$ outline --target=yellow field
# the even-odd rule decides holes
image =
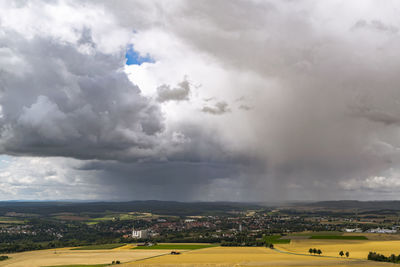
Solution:
[[[260,247],[215,247],[189,251],[182,251],[182,255],[170,255],[168,250],[133,250],[131,245],[109,250],[72,250],[68,248],[27,252],[11,254],[11,259],[0,262],[0,266],[8,266],[12,267],[23,266],[42,266],[76,264],[103,264],[110,263],[114,260],[118,260],[124,263],[118,266],[163,267],[192,267],[197,266],[202,267],[259,266],[321,266],[400,266],[395,264],[374,262],[365,260],[369,251],[374,251],[388,256],[393,253],[397,255],[400,251],[400,241],[350,240],[306,240],[294,240],[289,244],[275,245],[276,250]],[[308,255],[309,248],[322,249],[322,256],[316,256]],[[350,258],[341,258],[338,254],[340,250],[350,251]]]
[[[350,254],[350,258],[366,259],[369,252],[372,251],[389,256],[393,254],[397,255],[400,254],[400,241],[386,241],[364,240],[315,240],[308,239],[304,240],[292,240],[290,244],[282,244],[275,247],[291,252],[300,253],[308,253],[309,248],[314,248],[321,249],[324,256],[331,256],[340,257],[339,253],[341,250],[345,252],[348,251]]]
[[[116,248],[112,249],[115,251],[116,250],[129,250],[137,246],[134,244],[127,244],[121,247]]]
[[[187,252],[180,255],[170,255],[124,264],[123,266],[155,267],[157,266],[170,267],[174,266],[183,267],[192,267],[196,266],[203,267],[209,267],[213,266],[224,267],[233,266],[237,267],[242,266],[305,266],[355,266],[387,266],[388,264],[355,259],[346,259],[323,257],[303,255],[291,255],[260,247],[215,247]]]
[[[35,267],[56,265],[89,264],[101,264],[110,263],[114,260],[118,260],[122,262],[129,262],[134,260],[147,258],[168,253],[170,251],[160,250],[136,250],[128,249],[96,250],[71,250],[67,247],[62,249],[50,250],[45,250],[26,252],[11,254],[7,255],[12,258],[4,261],[0,261],[0,266],[19,267]]]

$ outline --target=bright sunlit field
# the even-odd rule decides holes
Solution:
[[[247,266],[370,266],[388,266],[393,264],[370,261],[366,260],[369,251],[374,251],[388,256],[393,253],[397,255],[400,250],[400,241],[352,240],[324,240],[303,239],[299,240],[293,240],[288,244],[276,244],[274,249],[259,247],[205,247],[193,250],[179,250],[181,255],[170,255],[170,249],[133,249],[132,244],[113,249],[101,250],[72,250],[68,248],[53,250],[44,250],[10,254],[11,259],[0,262],[0,266],[8,266],[12,267],[25,266],[37,267],[42,266],[72,266],[102,264],[106,266],[115,260],[120,260],[122,266],[131,266],[152,267],[161,266],[170,267],[174,266],[183,267],[206,266],[210,267]],[[311,247],[322,250],[321,256],[315,255],[310,255],[308,251]],[[339,256],[340,250],[350,253],[349,258]],[[176,247],[171,246],[171,250]]]

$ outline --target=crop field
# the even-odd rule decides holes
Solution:
[[[96,250],[109,249],[113,249],[121,247],[126,245],[123,243],[116,243],[112,244],[108,244],[94,245],[85,246],[71,249],[74,250]]]
[[[366,240],[368,239],[364,236],[355,236],[347,235],[349,236],[339,235],[313,235],[309,238],[312,239],[333,239],[350,240]]]
[[[136,250],[128,249],[124,250],[120,249],[96,250],[71,250],[71,248],[61,248],[63,249],[58,249],[34,251],[11,254],[6,254],[11,258],[4,261],[0,261],[0,266],[15,267],[24,267],[61,266],[86,266],[84,265],[93,266],[104,264],[111,264],[112,261],[118,260],[122,263],[130,262],[136,260],[148,258],[168,253],[170,251],[160,250]]]
[[[78,264],[80,265],[64,265],[48,266],[45,267],[100,267],[111,266],[108,264],[102,264],[86,265],[82,265]]]
[[[159,245],[149,246],[138,246],[133,248],[133,249],[144,250],[166,249],[171,250],[191,250],[207,248],[211,247],[215,247],[215,245],[209,244],[157,244]]]
[[[174,266],[181,267],[224,267],[233,266],[237,267],[242,266],[304,266],[359,266],[381,266],[389,264],[357,259],[351,259],[332,257],[328,257],[304,255],[297,255],[278,251],[262,247],[215,247],[184,252],[180,255],[167,255],[129,263],[122,265],[123,266],[155,267],[157,266],[170,267]]]
[[[287,244],[276,244],[274,249],[262,247],[229,247],[211,246],[207,244],[194,244],[192,248],[189,244],[161,244],[162,249],[132,249],[132,245],[126,245],[118,248],[98,250],[73,250],[67,248],[52,250],[46,250],[9,254],[11,259],[0,262],[0,266],[8,266],[12,267],[25,266],[37,267],[42,266],[103,266],[100,264],[109,264],[116,259],[122,262],[121,266],[129,266],[152,267],[160,266],[169,267],[175,266],[180,267],[192,267],[197,266],[201,267],[256,266],[357,266],[399,266],[388,263],[369,261],[365,260],[369,251],[374,251],[388,256],[393,253],[399,254],[400,248],[400,241],[351,240],[307,239],[293,240]],[[311,255],[307,252],[312,248],[321,249],[322,256]],[[350,252],[349,258],[339,256],[339,251]],[[171,250],[181,250],[181,255],[170,255]]]
[[[323,256],[327,256],[340,257],[339,254],[340,251],[346,252],[347,250],[350,254],[350,258],[361,259],[366,259],[369,252],[371,251],[375,252],[389,256],[389,255],[394,254],[398,255],[400,252],[400,241],[386,241],[364,240],[327,240],[309,239],[304,240],[294,240],[289,244],[285,244],[277,245],[276,248],[286,251],[296,253],[307,254],[309,249],[312,248],[321,249]]]

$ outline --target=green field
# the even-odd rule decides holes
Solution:
[[[349,240],[368,240],[368,238],[364,236],[352,236],[334,235],[313,235],[309,238],[312,239],[332,239]]]
[[[23,224],[25,220],[17,218],[13,217],[10,217],[0,216],[0,223],[5,224]]]
[[[306,232],[292,233],[288,235],[295,236],[333,236],[338,236],[343,235],[343,232],[333,231],[322,231],[318,232]]]
[[[76,248],[70,249],[73,250],[95,250],[108,249],[112,249],[120,247],[126,245],[123,243],[115,243],[113,244],[106,244],[94,245],[84,246]]]
[[[272,235],[270,236],[264,236],[264,240],[266,243],[273,244],[286,244],[290,243],[290,239],[281,239],[282,236],[278,235]]]
[[[217,245],[207,244],[157,244],[159,245],[149,246],[138,246],[131,249],[167,249],[186,250],[192,250],[205,248],[214,247]]]

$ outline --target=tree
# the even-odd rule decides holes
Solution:
[[[390,261],[394,263],[395,263],[397,258],[396,257],[393,253],[390,257]]]
[[[311,247],[309,250],[310,255],[311,254],[313,253],[313,249]]]
[[[344,253],[343,251],[340,251],[339,254],[341,257],[345,254]]]
[[[319,248],[317,251],[318,255],[322,254],[322,252]]]
[[[317,249],[315,248],[313,248],[313,254],[316,254],[317,253]]]
[[[348,251],[345,253],[346,257],[350,257],[348,256],[350,255]]]

